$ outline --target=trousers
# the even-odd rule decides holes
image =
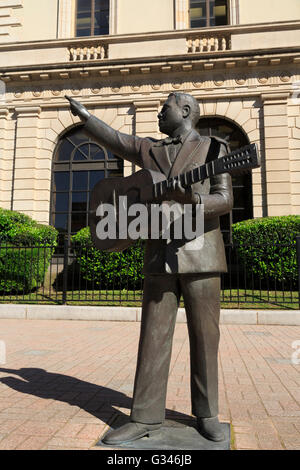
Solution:
[[[220,297],[220,273],[204,274],[152,274],[145,275],[141,325],[137,364],[134,386],[131,421],[149,424],[162,423],[165,418],[166,395],[176,317],[181,295],[183,296],[185,306],[190,346],[190,379],[192,414],[198,417],[212,417],[218,415],[218,364]]]

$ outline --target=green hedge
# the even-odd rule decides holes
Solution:
[[[45,273],[48,268],[54,250],[50,248],[33,248],[25,247],[21,248],[11,247],[0,248],[0,291],[8,293],[11,292],[22,292],[26,293],[42,285],[44,279]]]
[[[52,227],[39,224],[28,216],[21,213],[0,208],[0,290],[3,292],[27,292],[41,285],[48,267],[56,245],[58,232]]]
[[[291,281],[295,284],[298,278],[297,262],[296,257],[296,236],[300,234],[300,216],[291,216],[269,217],[247,220],[232,225],[233,238],[233,242],[237,247],[240,260],[245,264],[248,273],[262,279],[267,279],[280,282]]]
[[[80,275],[85,281],[99,285],[103,288],[112,289],[130,289],[139,288],[139,283],[143,278],[142,272],[143,264],[143,249],[142,242],[138,242],[132,247],[122,252],[109,253],[98,250],[94,248],[91,239],[89,226],[82,229],[72,237],[73,247],[76,256],[76,260],[80,270]]]

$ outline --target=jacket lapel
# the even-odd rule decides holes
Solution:
[[[168,177],[170,171],[171,165],[168,155],[167,149],[165,145],[153,145],[151,148],[152,154],[156,164],[161,172],[167,177]]]
[[[205,137],[200,136],[198,132],[194,130],[192,130],[185,140],[172,165],[169,159],[168,153],[166,145],[152,145],[151,150],[152,156],[159,170],[168,178],[175,176],[190,169],[197,167],[205,163],[210,144],[210,139]]]
[[[201,137],[198,132],[193,130],[188,136],[181,148],[170,170],[168,177],[176,176],[184,171],[187,171],[189,167],[195,167],[195,163],[199,166],[205,162],[206,157],[209,146],[208,144],[206,149],[205,147],[206,139]]]

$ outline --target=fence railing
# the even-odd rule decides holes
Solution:
[[[95,255],[95,250],[91,247],[74,247],[67,238],[60,255],[54,255],[55,246],[0,246],[0,303],[34,303],[106,305],[140,306],[142,301],[143,287],[142,263],[143,257],[143,247],[137,249],[132,253]],[[275,276],[270,274],[267,266],[264,277],[257,273],[243,261],[236,246],[232,245],[226,245],[226,254],[228,266],[228,272],[221,275],[221,304],[223,308],[243,307],[248,308],[300,308],[300,237],[297,237],[297,243],[288,247],[296,265],[296,278],[295,272],[278,280]]]

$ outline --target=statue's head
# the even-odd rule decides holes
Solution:
[[[159,114],[158,113],[159,127],[160,131],[165,134],[170,135],[176,134],[177,130],[181,128],[181,132],[185,129],[195,128],[200,118],[200,111],[198,102],[193,96],[185,93],[174,92],[169,95],[167,100],[164,104]]]

